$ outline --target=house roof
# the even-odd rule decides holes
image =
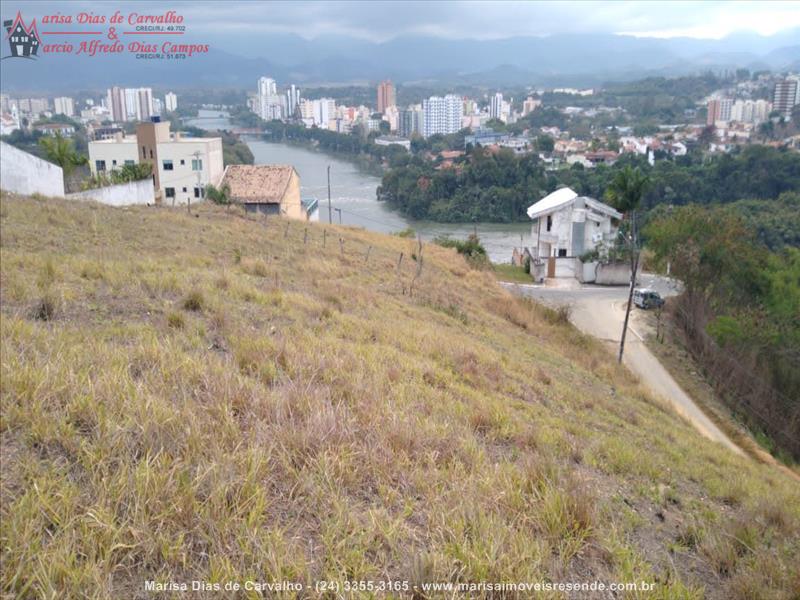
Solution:
[[[230,165],[226,168],[222,183],[229,186],[232,198],[247,203],[280,203],[290,183],[292,174],[296,172],[293,166],[289,165]]]
[[[578,194],[568,187],[557,190],[531,206],[527,210],[528,218],[535,219],[544,215],[552,213],[572,204],[575,200],[579,198]],[[587,197],[580,197],[584,202],[585,205],[598,212],[604,213],[613,218],[620,219],[624,216],[612,207],[595,199]]]
[[[542,215],[550,213],[558,209],[571,203],[574,199],[578,197],[578,193],[567,187],[556,190],[528,208],[527,213],[532,220]]]

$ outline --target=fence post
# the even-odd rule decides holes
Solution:
[[[365,262],[366,264],[369,260],[370,255],[372,248],[372,246],[370,245],[366,253]]]
[[[343,240],[340,236],[339,238],[339,242],[340,246],[341,255],[344,256],[344,251]]]

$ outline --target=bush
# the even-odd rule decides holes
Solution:
[[[469,264],[475,268],[484,268],[490,265],[486,250],[481,244],[479,238],[476,234],[470,234],[466,240],[456,240],[452,239],[447,236],[439,236],[433,240],[436,244],[444,247],[456,249],[458,253],[464,256]]]
[[[396,236],[402,238],[416,238],[416,233],[414,229],[410,227],[404,229],[395,233]]]
[[[190,311],[201,311],[204,305],[204,300],[201,292],[197,290],[192,290],[183,301],[183,308]]]

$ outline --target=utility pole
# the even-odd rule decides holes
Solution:
[[[329,218],[329,224],[332,224],[332,216],[331,197],[330,174],[330,164],[327,167],[327,186],[328,196]]]
[[[631,255],[630,261],[631,263],[631,276],[629,288],[629,293],[621,338],[618,358],[618,362],[622,363],[625,342],[632,302],[633,292],[634,291],[639,260],[638,244],[636,228],[636,218],[635,211],[631,211],[631,229],[629,238]]]

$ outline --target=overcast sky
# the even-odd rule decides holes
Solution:
[[[388,1],[328,2],[195,1],[189,2],[87,2],[39,2],[4,0],[2,7],[3,18],[9,18],[20,9],[27,19],[51,13],[72,14],[83,11],[110,15],[115,11],[159,14],[172,9],[184,15],[187,27],[194,32],[232,30],[294,33],[309,38],[332,34],[350,36],[378,41],[404,34],[425,34],[449,38],[502,38],[520,35],[546,35],[562,33],[622,33],[645,36],[665,37],[686,36],[700,38],[719,38],[735,32],[745,31],[768,35],[800,26],[800,1],[758,2],[485,2],[392,2]]]

